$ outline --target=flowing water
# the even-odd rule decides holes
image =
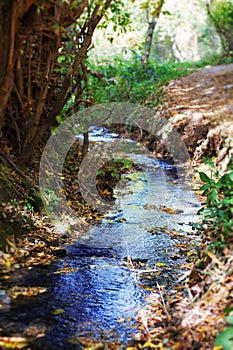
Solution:
[[[67,256],[48,266],[39,266],[28,271],[18,271],[15,281],[18,285],[48,287],[46,292],[34,297],[22,297],[12,301],[7,308],[0,310],[2,333],[27,335],[42,334],[32,344],[32,349],[82,349],[79,341],[80,337],[90,337],[104,339],[118,339],[125,345],[136,331],[136,324],[133,320],[142,306],[148,291],[140,286],[139,280],[134,271],[130,271],[127,264],[127,256],[133,261],[142,261],[148,266],[152,267],[159,262],[163,262],[166,267],[158,280],[160,284],[168,285],[178,279],[181,274],[180,264],[185,262],[184,257],[173,261],[172,257],[178,250],[177,245],[177,239],[166,233],[166,230],[177,230],[183,232],[191,232],[193,228],[188,224],[197,220],[196,212],[199,206],[198,200],[192,192],[183,178],[177,178],[177,169],[172,165],[144,155],[137,155],[134,160],[143,168],[143,172],[136,172],[124,175],[120,185],[115,189],[116,208],[113,212],[108,212],[100,223],[93,225],[87,235],[71,246],[66,247]],[[101,133],[97,136],[95,131],[95,140],[111,140],[115,135]],[[55,272],[66,266],[73,268],[73,272],[61,274]],[[149,229],[156,230],[166,227],[163,234],[152,234]],[[161,206],[174,209],[176,214],[161,210]],[[63,310],[60,314],[54,315],[53,311],[59,309]]]

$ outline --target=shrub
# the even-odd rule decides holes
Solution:
[[[233,56],[233,39],[232,35],[233,29],[233,0],[215,0],[207,5],[208,15],[210,20],[213,24],[217,32],[220,37],[222,46],[224,52],[223,53],[229,56]]]
[[[227,171],[221,176],[218,170],[214,170],[214,166],[213,162],[204,160],[210,165],[211,170],[211,174],[209,177],[205,172],[200,172],[200,178],[204,184],[201,188],[203,192],[202,195],[206,197],[206,202],[204,206],[199,210],[198,214],[203,214],[205,219],[209,225],[209,227],[213,235],[215,242],[222,242],[226,244],[230,242],[231,234],[233,231],[233,160],[229,163]]]

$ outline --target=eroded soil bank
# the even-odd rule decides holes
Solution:
[[[220,168],[224,170],[229,160],[233,155],[233,85],[233,64],[207,68],[200,70],[189,75],[170,82],[167,87],[165,93],[165,103],[164,114],[167,118],[171,118],[172,123],[180,134],[189,152],[194,166],[200,163],[202,156],[209,158],[213,157],[216,158],[216,165],[220,164]]]
[[[150,294],[148,306],[144,312],[144,326],[146,321],[151,335],[144,336],[144,345],[150,349],[154,348],[167,349],[223,349],[214,345],[215,336],[225,328],[227,324],[225,318],[227,310],[232,310],[233,290],[233,271],[232,267],[233,261],[232,247],[226,247],[224,254],[220,257],[211,252],[205,253],[201,251],[200,263],[207,259],[205,266],[198,265],[194,258],[193,266],[189,264],[189,273],[180,284],[178,290],[169,296],[156,293]],[[171,121],[173,126],[177,129],[189,152],[193,168],[193,176],[198,195],[201,184],[198,171],[208,172],[208,167],[201,162],[203,157],[212,158],[220,172],[224,172],[229,161],[233,156],[233,64],[203,69],[171,82],[167,85],[164,97],[165,104],[161,114]],[[154,139],[149,138],[147,142],[156,155],[163,157],[166,153],[165,146]],[[162,308],[163,324],[158,324],[158,316]],[[228,345],[225,349],[231,349],[231,344]],[[208,236],[208,230],[203,234]],[[186,291],[186,297],[181,291]]]

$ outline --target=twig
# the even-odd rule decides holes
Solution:
[[[156,282],[159,292],[159,293],[161,297],[163,307],[164,311],[166,314],[169,319],[170,317],[170,316],[167,310],[164,300],[162,292],[160,286],[158,282]]]
[[[126,267],[121,265],[121,269],[122,268],[131,272],[136,272],[137,274],[146,273],[157,272],[157,269],[140,270],[133,268]]]
[[[91,69],[87,69],[87,73],[88,73],[97,78],[107,83],[110,81],[106,78],[105,77],[103,73],[95,71]]]
[[[32,179],[30,178],[20,170],[12,160],[5,154],[0,150],[0,154],[13,168],[20,176],[29,180],[32,181]]]

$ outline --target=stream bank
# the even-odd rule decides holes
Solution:
[[[219,169],[224,171],[228,162],[233,156],[233,142],[232,138],[233,132],[233,64],[229,64],[201,69],[187,76],[169,82],[165,90],[164,97],[164,105],[162,109],[162,115],[169,120],[179,133],[187,148],[194,167],[198,167],[198,171],[203,171],[202,157],[210,158],[214,158]],[[163,156],[166,151],[163,145],[150,138],[148,142],[150,149]]]
[[[182,178],[177,178],[177,170],[174,165],[148,156],[138,155],[134,160],[143,171],[135,170],[131,173],[122,176],[121,185],[116,187],[114,194],[116,201],[116,210],[106,214],[102,220],[94,225],[85,237],[79,237],[74,244],[65,246],[66,255],[49,265],[18,269],[5,284],[8,293],[2,295],[1,325],[2,345],[7,336],[22,337],[29,348],[36,349],[48,348],[53,349],[77,349],[95,347],[125,349],[137,335],[140,324],[135,321],[144,303],[144,298],[150,294],[152,290],[161,290],[172,289],[185,271],[187,262],[191,257],[187,255],[189,250],[197,248],[200,243],[200,238],[196,236],[189,222],[197,221],[196,212],[199,207],[199,201],[191,191],[190,184]]]
[[[201,203],[206,201],[201,195],[200,187],[204,184],[200,181],[199,172],[201,171],[211,176],[211,171],[208,165],[202,162],[202,157],[212,158],[220,174],[224,173],[229,162],[233,157],[233,86],[232,82],[233,76],[233,64],[202,69],[189,75],[170,82],[166,88],[164,98],[165,104],[161,110],[162,115],[171,121],[172,125],[177,129],[189,152],[193,167],[193,176],[195,193],[199,196]],[[157,317],[161,304],[166,306],[163,310],[163,314],[167,327],[152,327],[152,335],[144,339],[144,344],[148,344],[149,348],[155,346],[172,349],[200,349],[204,350],[215,349],[214,345],[215,337],[229,325],[226,320],[226,315],[232,314],[232,292],[233,288],[232,255],[232,246],[229,239],[229,244],[220,255],[213,250],[202,250],[200,258],[201,265],[196,261],[190,268],[190,274],[181,282],[180,287],[188,291],[188,296],[183,298],[177,293],[174,302],[165,297],[165,305],[162,298],[156,294],[149,297],[150,306],[146,309],[148,323],[152,319]],[[167,154],[164,145],[153,138],[145,136],[143,140],[156,155],[163,157]],[[209,243],[213,242],[207,224],[205,229],[199,230],[199,234],[211,238]],[[229,343],[227,349],[232,349],[233,344]],[[161,341],[166,339],[166,345]]]

